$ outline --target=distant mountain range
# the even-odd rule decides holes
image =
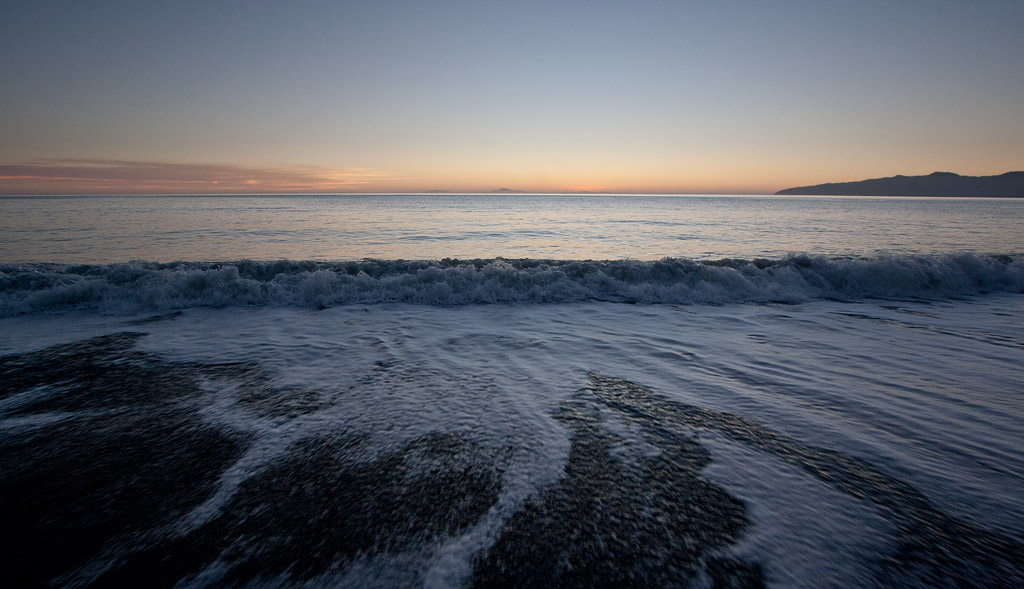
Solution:
[[[920,196],[963,197],[1024,197],[1024,171],[1015,171],[999,175],[975,177],[946,172],[937,172],[924,176],[898,176],[851,182],[831,183],[784,189],[775,194],[780,195],[839,195],[862,196]]]

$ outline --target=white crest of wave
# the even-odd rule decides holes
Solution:
[[[80,309],[115,314],[128,314],[203,306],[298,306],[327,307],[351,304],[404,303],[432,305],[564,303],[594,301],[633,303],[713,304],[773,302],[797,303],[817,299],[854,300],[868,298],[935,298],[976,295],[992,292],[1024,292],[1024,256],[952,254],[927,256],[883,256],[868,258],[831,258],[802,255],[777,259],[697,261],[671,257],[656,261],[594,261],[510,259],[417,261],[393,260],[366,260],[358,262],[325,262],[297,261],[209,263],[181,262],[166,264],[139,262],[105,265],[64,265],[46,264],[0,265],[0,315]]]

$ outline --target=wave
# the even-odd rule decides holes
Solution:
[[[129,314],[197,307],[264,306],[303,306],[319,308],[353,304],[408,303],[431,305],[458,305],[496,303],[529,304],[599,301],[664,304],[797,303],[820,299],[851,300],[870,298],[949,298],[1000,292],[1024,293],[1024,255],[983,255],[966,254],[837,258],[796,255],[775,259],[697,261],[686,259],[595,261],[518,259],[445,259],[436,261],[370,260],[347,262],[294,261],[209,263],[185,262],[166,263],[136,262],[102,265],[25,264],[0,266],[0,316],[71,310],[89,310],[109,314]]]

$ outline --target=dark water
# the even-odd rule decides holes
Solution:
[[[239,361],[186,360],[148,350],[146,330],[167,332],[158,347],[178,348],[188,356],[209,356],[198,347],[174,343],[175,331],[215,344],[216,338],[193,329],[212,320],[180,313],[131,320],[121,331],[0,357],[0,471],[0,519],[3,569],[13,586],[176,586],[309,585],[318,586],[681,586],[758,587],[772,584],[814,586],[829,579],[809,577],[779,584],[778,564],[756,551],[735,550],[759,528],[789,525],[764,519],[734,486],[706,473],[713,462],[726,469],[722,441],[788,467],[821,488],[814,493],[841,496],[876,515],[860,521],[861,534],[886,534],[885,548],[854,555],[858,574],[841,579],[844,586],[1007,587],[1024,582],[1024,546],[1019,538],[952,514],[892,468],[808,440],[808,432],[784,433],[762,422],[779,420],[769,412],[758,418],[704,406],[636,381],[602,373],[624,369],[610,365],[577,376],[565,395],[537,390],[522,409],[549,414],[516,424],[500,416],[515,400],[488,390],[504,371],[473,377],[445,367],[409,370],[412,358],[439,358],[416,344],[431,330],[410,310],[405,341],[417,351],[409,358],[398,347],[349,377],[351,384],[332,392],[331,384],[289,384],[255,355],[222,350]],[[534,441],[561,431],[567,445],[564,461],[550,463],[559,474],[510,502],[505,498],[522,480],[521,462]],[[299,341],[266,347],[280,337],[244,335],[244,322],[239,336],[283,361],[300,349],[310,359],[324,354],[309,325],[299,328]],[[659,361],[711,371],[716,362],[658,340],[654,331],[643,337],[661,353],[642,352]],[[600,317],[577,329],[596,340],[578,345],[578,363],[591,366],[611,321]],[[434,419],[430,389],[456,406],[483,402],[475,427],[453,414]],[[495,358],[481,340],[466,342],[478,352],[456,356],[482,370]],[[544,326],[588,311],[584,305],[518,315],[544,317]],[[544,354],[545,340],[517,342],[511,333],[494,348]],[[817,312],[842,311],[837,326],[865,309],[832,303]],[[748,391],[771,391],[762,364]],[[1007,362],[1021,343],[1011,338],[989,342],[991,351],[1009,346]],[[363,414],[352,414],[354,398],[366,388],[370,404]],[[796,542],[828,542],[818,529]],[[859,410],[853,398],[832,420]],[[730,315],[724,310],[705,319],[712,325]],[[867,336],[888,334],[866,321]],[[740,371],[760,365],[738,356]],[[460,314],[440,309],[429,314],[456,319]],[[309,315],[312,324],[346,325]],[[836,558],[829,548],[818,547],[818,558]],[[407,421],[423,414],[421,432]],[[755,477],[743,485],[775,484]],[[557,426],[545,433],[543,418]]]
[[[394,195],[348,196],[0,198],[0,567],[9,586],[153,586],[464,587],[469,586],[918,587],[1024,586],[1024,412],[1020,394],[1024,373],[1024,200],[713,197]]]

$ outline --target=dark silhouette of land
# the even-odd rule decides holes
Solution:
[[[995,176],[964,176],[948,172],[937,172],[924,176],[898,176],[851,182],[833,183],[791,188],[779,191],[776,195],[839,195],[862,196],[922,196],[945,197],[1024,197],[1024,171],[1015,171]]]

